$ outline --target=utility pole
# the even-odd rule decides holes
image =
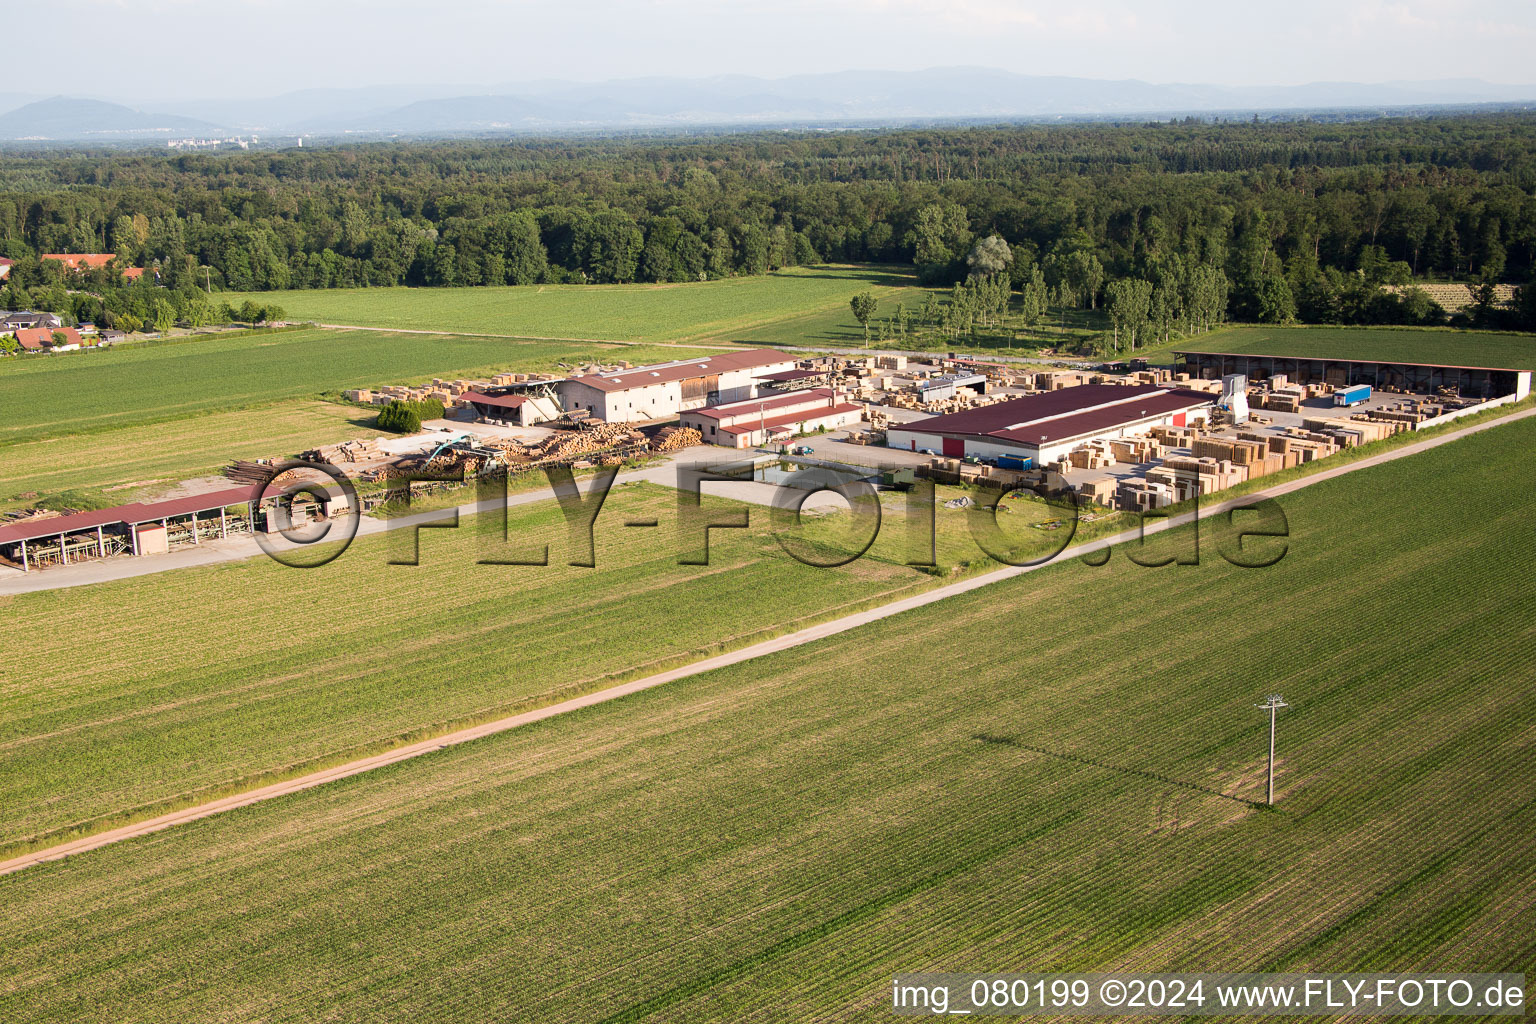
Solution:
[[[1270,732],[1268,765],[1267,806],[1272,806],[1274,798],[1274,767],[1276,732],[1276,715],[1278,710],[1289,706],[1279,694],[1272,694],[1267,697],[1263,703],[1254,705],[1262,710],[1267,709],[1270,714]]]

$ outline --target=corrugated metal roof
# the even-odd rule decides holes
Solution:
[[[526,395],[517,394],[513,395],[489,395],[476,391],[469,391],[460,396],[465,400],[475,403],[507,408],[517,408],[528,400]]]
[[[861,412],[861,407],[855,404],[845,403],[834,406],[824,406],[807,409],[776,417],[770,417],[763,421],[751,420],[736,425],[719,427],[722,433],[735,434],[747,434],[764,429],[771,430],[777,427],[791,425],[811,419],[816,419],[839,413],[854,413]]]
[[[725,372],[751,369],[783,362],[795,363],[795,358],[777,350],[759,349],[753,350],[724,352],[710,356],[588,375],[570,379],[574,382],[606,392],[612,392],[644,387]]]
[[[69,533],[93,529],[99,526],[117,525],[122,522],[118,508],[113,508],[10,523],[0,526],[0,544],[10,544],[22,541],[57,536],[61,533]]]
[[[137,503],[49,518],[10,523],[0,527],[0,544],[9,544],[86,530],[92,530],[99,526],[126,526],[221,509],[225,507],[244,504],[254,499],[258,492],[253,486],[247,486],[216,491],[153,503]]]
[[[220,509],[229,506],[243,504],[255,499],[261,493],[255,485],[226,489],[158,502],[129,505],[120,508],[124,522],[132,524]]]
[[[1209,356],[1227,358],[1241,358],[1346,363],[1383,366],[1421,367],[1431,369],[1459,369],[1519,373],[1532,371],[1511,368],[1471,366],[1451,364],[1433,364],[1394,360],[1368,359],[1352,359],[1319,355],[1310,356],[1276,355],[1257,353],[1236,353],[1184,351],[1174,350],[1173,355],[1177,357],[1198,356]]]
[[[766,411],[803,405],[826,404],[835,396],[832,388],[819,388],[768,398],[752,399],[687,411],[683,415],[720,419]]]
[[[893,426],[893,430],[933,434],[988,436],[1034,445],[1049,443],[1113,428],[1117,423],[1132,423],[1148,417],[1213,403],[1217,397],[1209,393],[1151,385],[1118,385],[1098,384],[1067,388]]]

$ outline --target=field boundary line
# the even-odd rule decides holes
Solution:
[[[1342,476],[1436,448],[1492,428],[1536,416],[1536,409],[1527,409],[1327,470],[1167,518],[1146,527],[1130,529],[1065,549],[1045,563],[1006,567],[776,637],[675,668],[579,696],[558,703],[394,748],[385,752],[98,833],[0,861],[1,876],[247,806],[291,794],[613,700],[679,680],[797,647],[1113,546],[1170,530]]]

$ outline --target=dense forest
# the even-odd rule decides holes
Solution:
[[[139,152],[14,153],[0,156],[0,253],[17,261],[0,304],[98,316],[143,315],[157,292],[180,311],[196,289],[275,290],[295,288],[702,280],[822,261],[905,263],[932,285],[1003,276],[1023,305],[1109,306],[1139,322],[1187,324],[1214,315],[1257,321],[1441,323],[1445,315],[1419,292],[1381,289],[1427,279],[1526,284],[1536,269],[1536,118],[1509,114],[1321,124],[1306,121],[1043,126],[623,139],[565,139],[398,143],[191,155]],[[58,265],[36,261],[45,252],[116,252],[119,266],[66,282]],[[1536,327],[1536,309],[1500,311],[1483,302],[1477,314],[1484,321]],[[126,266],[148,267],[145,284],[124,287],[117,271]],[[1536,307],[1536,289],[1523,289],[1521,303]]]

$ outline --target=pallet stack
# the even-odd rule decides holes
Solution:
[[[1108,443],[1111,452],[1118,462],[1137,464],[1150,462],[1163,457],[1164,446],[1153,437],[1119,437],[1110,439]]]
[[[1071,466],[1078,469],[1100,469],[1115,465],[1116,459],[1109,442],[1102,440],[1094,440],[1070,452],[1067,458]]]

